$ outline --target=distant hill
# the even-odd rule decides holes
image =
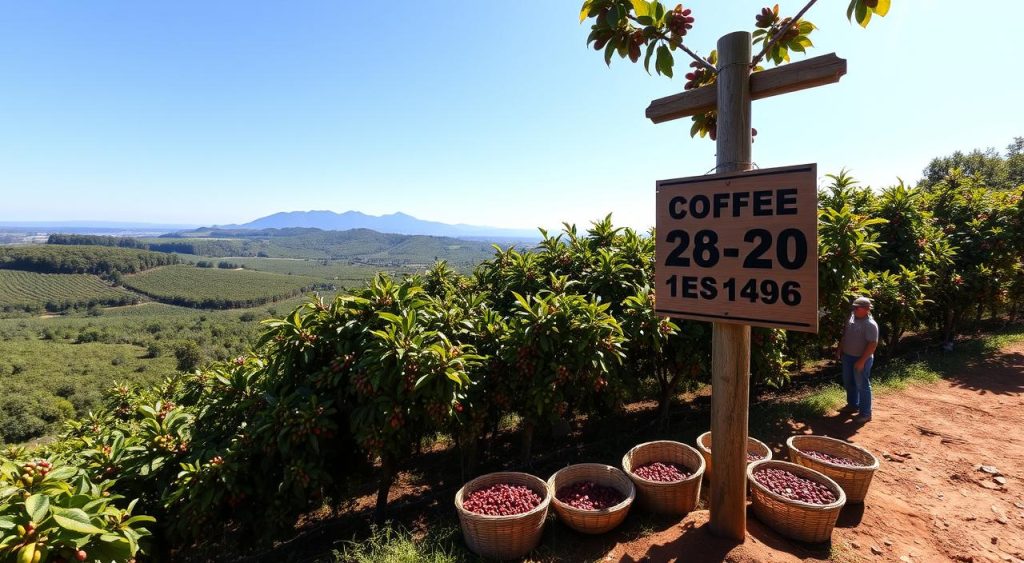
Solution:
[[[297,211],[276,213],[241,225],[227,225],[215,227],[221,229],[267,229],[312,228],[333,231],[357,229],[368,229],[383,233],[440,236],[492,241],[515,239],[535,241],[541,239],[536,229],[511,229],[461,224],[450,224],[439,222],[422,220],[401,212],[379,216],[368,215],[357,211],[347,211],[343,213],[328,211]]]

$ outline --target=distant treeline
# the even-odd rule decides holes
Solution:
[[[260,241],[238,240],[215,240],[199,238],[192,239],[171,239],[166,242],[151,240],[147,241],[148,248],[153,251],[215,257],[252,257],[267,256],[261,249]]]
[[[130,237],[121,237],[97,235],[71,234],[51,234],[48,239],[48,244],[59,245],[81,245],[114,247],[147,250],[149,249],[147,245],[139,239]]]
[[[121,274],[130,274],[161,266],[171,265],[181,263],[177,255],[127,248],[119,248],[107,246],[77,246],[41,245],[28,246],[0,247],[0,269],[20,270],[40,273],[91,274],[107,277],[117,277]]]
[[[153,252],[186,254],[219,257],[230,256],[249,257],[266,256],[261,251],[260,241],[242,240],[214,240],[202,238],[185,239],[174,237],[162,237],[155,239],[145,239],[97,235],[63,234],[53,234],[48,237],[48,245],[83,245],[128,248],[153,251]]]

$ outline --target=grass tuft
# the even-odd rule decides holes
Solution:
[[[334,551],[335,561],[349,563],[455,563],[464,560],[454,546],[460,540],[458,527],[449,526],[431,526],[429,535],[418,542],[409,531],[388,524],[382,527],[374,527],[369,537],[358,541],[354,540],[345,542],[341,548]]]

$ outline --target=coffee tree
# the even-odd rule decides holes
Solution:
[[[152,516],[133,514],[137,501],[127,501],[124,497],[111,493],[114,482],[110,480],[94,481],[81,469],[58,458],[46,459],[27,457],[23,450],[0,455],[0,560],[37,563],[41,561],[128,561],[145,552],[141,544],[150,533],[145,526],[156,521]]]
[[[707,323],[671,319],[657,315],[654,309],[654,290],[648,285],[635,287],[634,294],[626,298],[620,318],[624,336],[623,351],[628,360],[623,363],[623,368],[634,385],[641,385],[644,380],[651,377],[657,382],[659,392],[657,397],[659,417],[665,421],[668,417],[673,399],[686,386],[706,378],[710,370],[710,331]]]
[[[1006,305],[1019,265],[1020,249],[1014,246],[1014,192],[991,190],[975,177],[965,175],[954,169],[945,179],[927,188],[926,208],[932,217],[933,225],[941,232],[944,243],[949,245],[952,252],[951,260],[936,269],[932,299],[933,304],[928,311],[930,323],[940,330],[947,346],[951,344],[959,327],[966,318],[980,319],[985,309],[993,310]]]
[[[533,432],[542,424],[551,423],[571,410],[575,412],[591,410],[608,393],[614,391],[618,382],[611,381],[621,360],[622,331],[617,321],[607,312],[608,306],[569,291],[572,286],[565,277],[552,282],[553,290],[545,290],[531,296],[515,295],[519,308],[509,320],[506,341],[502,350],[504,363],[514,367],[508,375],[510,382],[509,390],[515,398],[513,409],[523,418],[523,460],[528,463],[531,455]]]

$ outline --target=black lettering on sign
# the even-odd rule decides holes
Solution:
[[[749,229],[744,236],[744,242],[755,242],[755,239],[759,240],[758,244],[754,247],[744,260],[743,267],[753,269],[772,269],[772,260],[760,258],[770,248],[772,243],[772,236],[770,232],[765,229]]]
[[[750,279],[743,287],[740,293],[740,297],[747,298],[751,302],[756,302],[758,297],[757,290],[757,283],[755,279]]]
[[[702,219],[706,217],[710,210],[710,203],[707,196],[700,194],[693,197],[690,203],[690,212],[693,217],[698,219]],[[698,210],[698,204],[700,204],[700,208]]]
[[[716,279],[712,277],[706,277],[701,279],[701,290],[700,294],[703,299],[715,299],[717,295]]]
[[[733,194],[732,217],[739,217],[742,207],[749,207],[749,192],[743,191],[745,192],[734,192]]]
[[[775,280],[763,280],[760,285],[761,301],[767,304],[773,304],[779,299],[779,288]]]
[[[728,301],[736,301],[735,289],[736,283],[734,278],[730,278],[725,282],[723,284],[723,288],[728,291]]]
[[[698,297],[697,290],[697,284],[698,278],[694,276],[684,276],[681,278],[682,282],[682,297],[685,298],[695,299]]]
[[[685,207],[687,202],[686,198],[682,196],[676,196],[669,201],[669,214],[674,219],[683,219],[686,215]]]
[[[783,283],[782,288],[782,299],[784,304],[791,306],[799,305],[802,299],[800,292],[798,290],[800,287],[800,283],[793,281]]]
[[[777,257],[780,264],[786,269],[795,270],[801,268],[806,261],[808,253],[806,237],[802,231],[792,228],[782,230],[776,242],[777,246]],[[794,255],[790,256],[789,247],[790,238],[794,241]]]
[[[776,215],[793,215],[797,214],[796,199],[797,190],[794,188],[788,188],[784,189],[780,189],[776,191]]]
[[[768,216],[772,215],[772,191],[768,190],[753,191],[753,216]]]
[[[716,193],[712,196],[713,198],[714,209],[713,216],[715,218],[719,218],[721,215],[721,210],[727,207],[728,203],[728,199],[730,194],[726,192]]]
[[[690,243],[690,238],[688,233],[684,230],[671,230],[666,237],[666,242],[672,243],[678,242],[677,246],[675,247],[666,259],[665,266],[689,267],[690,263],[689,258],[683,256]]]
[[[714,230],[701,230],[696,233],[694,247],[694,260],[698,266],[705,268],[713,267],[719,260],[719,251],[717,247],[718,235]]]

